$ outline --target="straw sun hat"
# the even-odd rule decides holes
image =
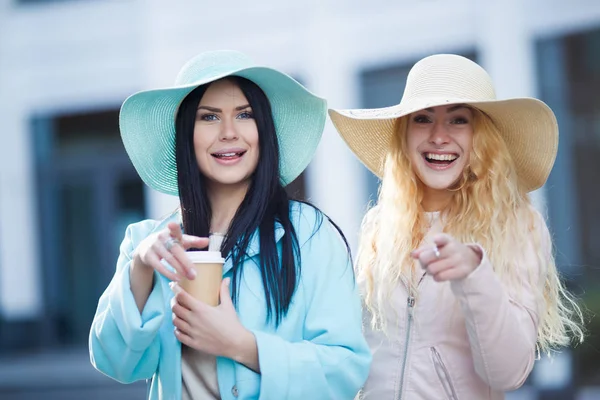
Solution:
[[[270,103],[280,150],[280,180],[284,186],[293,181],[306,168],[313,156],[322,135],[327,113],[327,105],[325,100],[314,95],[292,78],[274,69],[258,66],[244,54],[235,51],[223,50],[203,53],[193,58],[183,66],[173,86],[167,88],[142,91],[135,94],[126,99],[121,108],[119,119],[121,134],[125,149],[142,180],[149,186],[158,191],[172,195],[178,196],[177,172],[175,154],[175,121],[178,108],[185,97],[197,87],[228,76],[238,76],[248,79],[258,85],[266,95]]]
[[[383,174],[383,165],[394,131],[394,124],[396,119],[426,108],[454,104],[467,104],[484,112],[491,118],[501,134],[516,166],[518,176],[525,188],[530,191],[540,188],[545,182],[552,168],[557,153],[558,141],[558,128],[556,119],[551,109],[542,101],[531,98],[515,98],[504,100],[497,100],[491,78],[483,68],[466,58],[455,55],[440,54],[424,58],[415,64],[409,73],[404,93],[400,103],[390,107],[376,109],[330,110],[329,114],[337,130],[357,157],[374,173],[381,178]]]

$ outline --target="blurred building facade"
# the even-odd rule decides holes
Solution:
[[[112,275],[126,224],[145,218],[158,218],[177,207],[177,200],[144,187],[122,148],[118,128],[118,110],[124,99],[135,91],[170,85],[184,62],[201,51],[225,48],[243,51],[260,63],[288,72],[336,108],[388,106],[399,102],[407,72],[417,59],[436,53],[458,53],[478,61],[493,77],[499,97],[539,96],[556,111],[561,131],[559,155],[547,186],[533,194],[535,202],[547,214],[557,248],[557,262],[574,290],[583,295],[590,309],[600,309],[600,257],[600,79],[600,2],[593,0],[505,0],[501,2],[466,0],[450,2],[439,0],[330,0],[237,2],[165,1],[0,0],[0,148],[6,150],[0,158],[0,398],[27,399],[35,389],[57,399],[114,397],[132,398],[133,389],[116,388],[91,369],[86,352],[89,327],[98,299]],[[292,192],[315,203],[341,225],[354,249],[362,216],[376,196],[378,180],[353,157],[328,122],[318,153],[306,172],[294,184]],[[594,387],[600,386],[600,344],[560,355],[553,364],[541,362],[524,388],[512,395],[514,399],[595,398]],[[589,336],[598,343],[600,324],[592,318]],[[17,371],[34,365],[36,373],[24,379]],[[134,386],[137,398],[144,398],[144,384]],[[79,388],[69,389],[73,375],[80,377]]]

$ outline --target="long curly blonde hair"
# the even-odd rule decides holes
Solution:
[[[495,271],[511,296],[518,298],[523,279],[527,279],[535,290],[541,312],[538,331],[538,345],[542,352],[570,344],[571,336],[582,342],[583,336],[581,310],[563,285],[555,265],[550,235],[541,214],[533,207],[526,191],[519,181],[513,161],[500,133],[490,118],[479,110],[472,108],[474,129],[473,148],[469,162],[449,204],[441,213],[445,224],[444,231],[464,243],[477,242],[485,249]],[[397,119],[395,133],[385,163],[383,178],[377,205],[368,212],[363,221],[357,259],[357,275],[363,291],[365,305],[370,313],[372,328],[385,330],[387,317],[385,309],[394,287],[401,281],[411,293],[416,293],[417,276],[409,253],[420,245],[427,227],[427,218],[421,204],[423,197],[422,185],[414,173],[406,149],[408,117]],[[527,268],[526,277],[515,268],[515,254],[522,254],[534,245],[539,267]]]

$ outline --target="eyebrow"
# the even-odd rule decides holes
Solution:
[[[447,110],[448,112],[452,112],[457,110],[463,108],[469,109],[468,105],[460,104],[448,108]],[[434,112],[433,108],[426,108],[425,111],[432,113]]]
[[[220,109],[208,106],[200,105],[199,107],[198,105],[198,110],[202,109],[213,112],[217,113],[221,113],[223,111]],[[240,111],[250,107],[249,103],[245,105],[239,106],[235,108],[235,111]]]

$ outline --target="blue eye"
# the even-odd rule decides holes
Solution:
[[[208,121],[210,122],[219,120],[218,119],[218,117],[214,114],[204,114],[200,115],[200,120],[204,121]]]
[[[238,115],[238,118],[243,119],[253,119],[253,113],[250,111],[244,111]]]

